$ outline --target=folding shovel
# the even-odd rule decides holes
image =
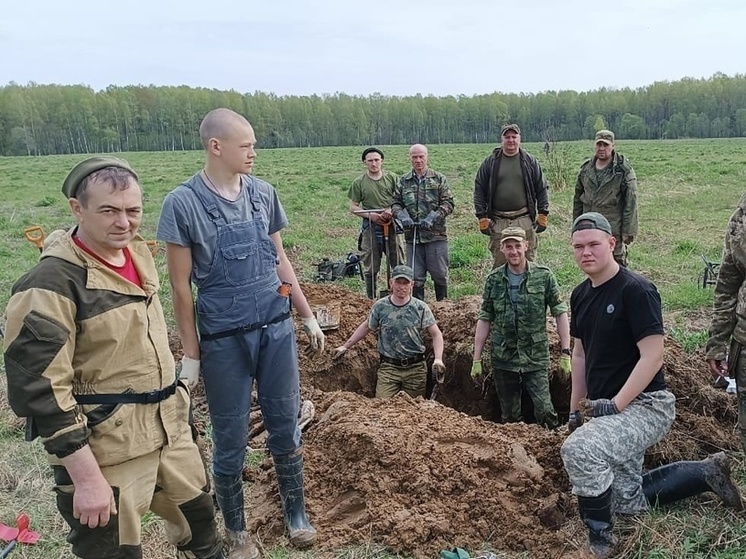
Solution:
[[[36,246],[41,253],[43,249],[43,244],[45,237],[45,233],[41,226],[37,225],[32,226],[24,228],[24,237],[30,242]]]
[[[38,542],[41,536],[38,532],[31,531],[29,528],[30,524],[30,517],[25,513],[20,513],[16,519],[17,528],[13,528],[0,523],[0,539],[9,542],[7,546],[0,550],[0,559],[7,557],[16,546],[19,543],[32,545]]]

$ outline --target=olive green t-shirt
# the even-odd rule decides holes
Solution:
[[[383,171],[383,175],[380,179],[376,180],[371,179],[366,173],[354,180],[348,191],[348,198],[353,202],[358,204],[364,209],[390,208],[393,201],[393,195],[394,189],[398,181],[397,175],[388,171]]]
[[[522,174],[519,155],[511,156],[506,156],[503,154],[498,172],[497,183],[497,188],[492,198],[492,212],[506,212],[518,210],[525,208],[528,204]]]

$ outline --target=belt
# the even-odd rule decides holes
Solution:
[[[507,219],[514,219],[529,215],[530,215],[528,208],[523,208],[518,210],[510,211],[495,211],[494,213],[495,217]]]
[[[159,403],[173,395],[176,391],[178,380],[175,380],[174,383],[165,388],[144,393],[125,392],[121,393],[81,394],[73,394],[78,404],[130,404],[134,403],[149,404]]]
[[[423,362],[425,358],[424,354],[420,354],[416,356],[401,359],[391,358],[381,354],[380,358],[382,362],[391,364],[400,367],[406,367]]]
[[[199,339],[206,341],[218,339],[235,335],[241,333],[247,333],[262,328],[266,328],[268,325],[278,323],[290,318],[290,312],[286,312],[265,323],[263,322],[250,323],[236,328],[211,334],[201,334]]]

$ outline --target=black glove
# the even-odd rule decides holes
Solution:
[[[407,210],[403,209],[397,214],[397,218],[400,223],[402,228],[407,229],[414,227],[414,222],[407,211]]]
[[[589,400],[584,398],[580,400],[581,411],[585,416],[592,417],[597,417],[618,414],[619,410],[613,400],[605,399]]]
[[[584,417],[582,412],[578,411],[574,411],[569,413],[568,427],[568,431],[571,433],[579,427],[584,423]]]
[[[433,226],[436,220],[440,218],[440,214],[436,211],[431,211],[424,219],[420,221],[420,228],[423,230],[430,230]]]

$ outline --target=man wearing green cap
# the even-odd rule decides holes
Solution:
[[[716,492],[726,506],[739,510],[743,508],[740,494],[730,477],[730,460],[721,452],[699,461],[681,461],[665,465],[643,474],[642,469],[646,449],[664,438],[675,418],[675,396],[666,389],[663,370],[664,331],[660,297],[655,286],[645,278],[621,266],[613,256],[616,241],[609,221],[596,211],[577,216],[572,226],[572,244],[576,262],[588,278],[572,291],[570,331],[574,341],[573,349],[569,428],[570,434],[561,447],[561,457],[578,501],[579,515],[588,528],[590,549],[595,557],[610,557],[617,542],[613,532],[615,514],[634,515],[647,511],[650,506],[669,503],[708,491]]]
[[[217,534],[209,483],[188,423],[189,393],[185,385],[177,381],[163,313],[158,296],[158,274],[149,249],[137,232],[142,218],[142,195],[137,176],[126,161],[112,157],[92,157],[73,167],[62,188],[78,224],[46,247],[38,264],[14,284],[8,305],[5,355],[9,402],[15,413],[27,419],[27,438],[41,437],[53,469],[58,510],[69,525],[73,554],[86,559],[141,558],[141,519],[149,509],[165,519],[168,539],[177,546],[177,557],[222,558],[222,545]]]
[[[595,153],[593,158],[586,160],[582,165],[576,183],[573,201],[573,219],[586,212],[597,212],[603,215],[610,223],[615,241],[614,258],[621,266],[627,266],[627,248],[633,241],[638,232],[637,183],[635,172],[628,159],[615,150],[614,133],[608,130],[599,130],[595,136]]]
[[[520,227],[508,227],[502,231],[500,246],[507,263],[493,270],[487,276],[483,293],[483,300],[476,327],[472,372],[472,377],[477,379],[482,373],[481,358],[484,345],[491,331],[492,335],[491,355],[492,373],[500,405],[502,422],[518,422],[522,420],[521,399],[522,390],[526,389],[533,402],[535,420],[550,429],[558,426],[558,417],[551,400],[548,372],[550,361],[546,317],[547,308],[555,319],[560,342],[560,364],[562,375],[570,375],[570,340],[567,305],[560,293],[556,279],[548,268],[529,262],[526,257],[527,245],[525,230]]]
[[[547,184],[538,160],[521,148],[521,132],[518,124],[505,124],[501,130],[501,146],[497,147],[483,162],[476,173],[473,197],[475,212],[479,225],[480,232],[490,237],[489,249],[493,256],[493,268],[503,265],[506,261],[501,249],[501,231],[508,227],[520,227],[526,232],[527,249],[526,258],[531,261],[535,260],[538,241],[537,234],[547,230],[549,207]]]
[[[345,343],[334,350],[334,359],[339,359],[353,346],[371,332],[376,332],[381,363],[379,367],[375,397],[380,398],[390,398],[402,391],[413,397],[424,396],[426,392],[427,370],[423,332],[427,331],[432,339],[434,358],[432,368],[438,383],[444,381],[445,367],[443,361],[443,336],[428,305],[422,300],[412,297],[412,288],[414,280],[413,270],[409,266],[399,265],[394,268],[389,285],[391,295],[380,299],[373,305],[367,319],[361,323]]]

